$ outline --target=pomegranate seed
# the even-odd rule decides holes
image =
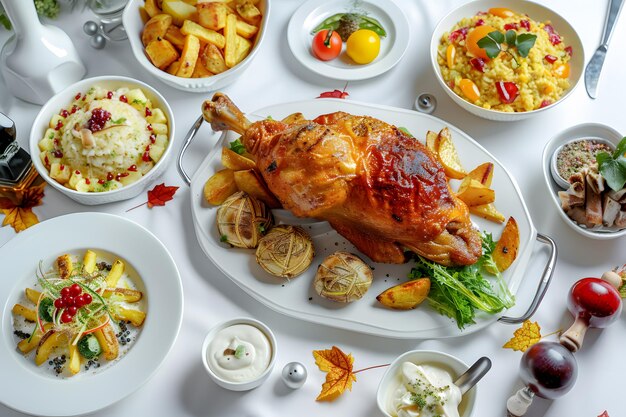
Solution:
[[[61,129],[62,126],[63,128],[63,124],[60,120],[55,127],[56,132],[57,131]]]
[[[551,25],[548,24],[544,26],[544,30],[549,34],[549,38],[550,42],[554,45],[560,44],[562,41],[561,37]]]
[[[125,177],[129,175],[127,172],[123,172],[125,173],[120,173],[116,175],[116,180],[119,181],[120,179]]]
[[[69,115],[69,113],[66,109],[62,109],[64,110],[61,110],[60,115],[65,118]]]
[[[74,114],[78,108],[76,105],[73,105],[70,112],[72,114]]]
[[[142,160],[145,162],[149,162],[150,160],[150,156],[148,151],[147,151],[145,152],[144,152],[142,156]]]
[[[521,27],[527,30],[528,31],[530,31],[530,21],[528,20],[521,20],[519,23]]]
[[[504,29],[505,31],[512,30],[519,30],[519,26],[518,23],[509,23],[504,25]]]
[[[59,146],[59,141],[56,137],[53,141],[53,143],[55,146]]]
[[[91,182],[89,178],[85,178],[85,182],[88,186],[89,184],[90,186]]]
[[[156,141],[156,136],[153,134],[151,134],[150,137],[150,141],[153,145]]]
[[[114,179],[114,175],[113,174],[109,172],[108,174],[107,172],[107,181],[110,181]]]
[[[573,56],[573,51],[572,46],[568,46],[564,48],[565,52],[569,54],[567,55],[571,56],[569,57]]]
[[[464,27],[451,32],[448,38],[450,42],[456,42],[465,39],[468,32],[468,27]]]
[[[502,102],[508,104],[514,102],[517,97],[519,93],[519,90],[517,86],[514,82],[508,82],[500,81],[496,83],[496,88]]]
[[[73,320],[73,316],[67,312],[64,312],[61,316],[61,322],[66,323],[68,323],[72,321]]]
[[[107,98],[110,99],[113,97],[113,93],[112,91],[108,91],[107,94]]]
[[[482,11],[480,11],[476,13],[476,16],[484,16],[488,14],[489,13]]]
[[[76,94],[74,98],[75,100],[79,100],[81,98],[81,94],[80,92]]]
[[[58,298],[54,301],[54,305],[57,309],[61,309],[65,307],[65,303],[63,299],[62,298]]]
[[[101,185],[105,183],[105,180],[101,179],[99,179],[98,182],[98,184],[102,184]]]
[[[49,165],[49,161],[48,156],[47,154],[44,159],[44,162],[47,167]]]
[[[119,98],[119,101],[126,103],[128,103],[128,100],[126,96],[125,95],[121,95]]]
[[[150,131],[154,130],[153,129],[151,124],[148,124],[147,126],[147,130]]]
[[[65,169],[65,165],[61,164],[59,169],[62,171]]]
[[[549,100],[543,100],[540,105],[540,108],[543,108],[548,106],[553,103]]]
[[[135,164],[131,165],[128,169],[128,171],[135,172],[137,171],[137,166]]]
[[[484,72],[485,61],[481,58],[475,57],[470,60],[470,64],[471,64],[473,68],[482,73]]]
[[[483,19],[479,19],[476,23],[475,26],[477,27],[481,26],[485,24],[485,21]]]
[[[75,174],[78,175],[82,174],[81,173],[79,170],[75,170]]]
[[[151,110],[147,107],[145,109],[145,116],[148,117],[152,115],[152,114]]]
[[[85,101],[86,99],[86,95],[85,95],[82,97],[82,101]]]
[[[547,62],[551,63],[551,64],[557,61],[558,58],[555,56],[549,54],[544,57],[544,58]]]
[[[102,130],[107,121],[111,119],[111,113],[101,108],[97,108],[92,110],[92,114],[90,118],[87,123],[87,128],[93,132],[96,132]]]
[[[151,145],[149,144],[145,147],[145,151],[149,151],[151,147]]]
[[[62,158],[63,156],[63,155],[62,151],[58,150],[59,149],[53,151],[53,154],[55,158]]]

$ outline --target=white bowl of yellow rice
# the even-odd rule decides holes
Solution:
[[[580,81],[584,67],[584,52],[581,40],[572,26],[562,17],[551,9],[533,2],[521,0],[476,0],[468,3],[452,11],[437,24],[431,39],[431,62],[437,79],[446,93],[458,104],[469,112],[482,118],[499,121],[517,121],[551,108],[568,97]],[[508,46],[506,41],[500,44],[501,52],[494,58],[488,58],[484,48],[477,46],[477,40],[486,36],[493,29],[505,35],[508,29],[514,31],[520,41],[524,38],[519,36],[526,33],[537,36],[526,56],[515,46]]]

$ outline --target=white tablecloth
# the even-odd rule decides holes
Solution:
[[[442,350],[470,363],[484,354],[493,360],[493,368],[480,384],[475,417],[504,416],[505,399],[521,386],[517,374],[521,353],[501,348],[516,328],[499,322],[476,334],[450,340],[392,340],[306,323],[275,313],[240,290],[206,258],[197,243],[191,219],[189,191],[172,164],[162,179],[166,184],[182,186],[171,203],[152,210],[142,208],[125,213],[128,208],[145,201],[145,193],[130,201],[95,207],[81,206],[47,186],[44,204],[34,210],[42,221],[64,214],[83,211],[100,211],[123,216],[149,228],[169,248],[181,273],[185,295],[184,321],[178,340],[159,372],[144,387],[96,416],[273,416],[380,415],[375,402],[376,388],[385,368],[360,373],[353,389],[333,403],[314,402],[326,375],[316,368],[311,351],[336,345],[355,356],[355,368],[387,363],[405,351],[416,348]],[[349,99],[411,108],[417,93],[432,92],[439,102],[435,115],[464,130],[494,154],[516,177],[538,230],[558,241],[559,256],[553,283],[535,317],[546,333],[570,326],[571,318],[564,305],[569,286],[581,277],[596,275],[626,261],[626,238],[610,241],[592,241],[577,234],[563,223],[551,202],[542,178],[541,153],[546,142],[561,130],[582,122],[600,122],[626,133],[623,102],[626,92],[623,74],[626,63],[626,16],[619,22],[603,69],[598,100],[588,99],[582,83],[566,102],[529,120],[515,123],[490,122],[470,115],[451,101],[437,84],[429,64],[428,45],[434,24],[461,1],[398,0],[411,24],[411,40],[405,57],[393,70],[374,79],[348,84]],[[312,74],[295,61],[287,45],[286,31],[289,18],[301,2],[293,0],[273,0],[269,27],[263,48],[241,79],[224,90],[244,109],[254,109],[282,102],[314,98],[322,91],[344,88],[343,82],[330,80]],[[240,394],[221,389],[208,378],[201,364],[200,347],[205,334],[216,322],[237,316],[252,316],[270,325],[279,340],[279,356],[273,373],[263,387]],[[578,353],[579,375],[577,384],[567,396],[555,402],[537,399],[527,415],[553,417],[595,417],[607,409],[612,417],[624,416],[623,393],[624,353],[626,322],[623,318],[607,330],[589,330],[583,349]],[[177,149],[188,127],[198,117],[201,102],[209,95],[178,92],[146,74],[133,58],[128,42],[109,43],[103,51],[91,49],[81,24],[92,17],[89,11],[64,11],[56,23],[72,37],[88,69],[87,76],[118,74],[139,78],[159,89],[172,106],[178,129],[175,140]],[[587,59],[600,41],[608,1],[543,0],[572,23],[581,36]],[[20,143],[26,148],[30,126],[40,107],[12,98],[0,80],[0,110],[15,120]],[[527,274],[527,282],[518,293],[518,306],[510,314],[525,310],[547,257],[539,244]],[[287,389],[280,379],[281,368],[290,361],[303,361],[310,374],[304,387],[294,391]],[[192,173],[216,139],[206,126],[186,157],[186,168]],[[0,245],[15,236],[11,227],[0,228]],[[22,415],[0,405],[0,415],[10,417]],[[8,375],[2,375],[0,386],[11,383]],[[0,31],[0,45],[9,35]]]

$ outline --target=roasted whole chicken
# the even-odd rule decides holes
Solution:
[[[290,124],[272,120],[250,123],[226,95],[217,92],[212,99],[203,103],[203,116],[215,130],[232,130],[242,135],[242,142],[248,152],[256,157],[258,167],[269,188],[287,210],[299,217],[309,217],[328,221],[334,229],[375,262],[390,263],[406,263],[405,251],[410,250],[445,266],[474,264],[481,254],[481,237],[471,223],[467,206],[455,196],[449,187],[442,166],[423,144],[391,125],[371,117],[337,112]]]

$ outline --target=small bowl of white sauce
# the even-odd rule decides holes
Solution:
[[[271,329],[261,322],[250,318],[235,318],[218,324],[209,331],[202,346],[202,359],[204,366],[212,380],[221,387],[235,391],[244,391],[254,389],[263,383],[269,376],[275,364],[277,349],[276,339]]]
[[[393,361],[382,378],[377,391],[377,404],[382,413],[388,417],[405,417],[417,415],[421,417],[472,417],[475,406],[477,393],[477,387],[473,387],[463,395],[454,382],[460,376],[470,368],[460,359],[442,352],[425,350],[413,350],[403,354]]]

